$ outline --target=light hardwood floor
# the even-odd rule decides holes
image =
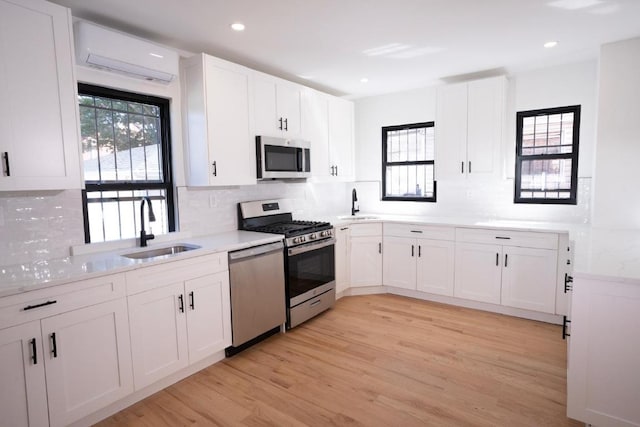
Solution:
[[[100,426],[185,426],[189,425],[288,426],[315,426],[338,425],[361,426],[553,426],[582,425],[566,418],[566,341],[562,340],[559,326],[391,295],[372,295],[342,298],[333,309],[283,335],[277,335],[231,358],[210,367],[152,396],[103,421]]]

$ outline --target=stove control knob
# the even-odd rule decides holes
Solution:
[[[294,238],[293,238],[292,242],[295,244],[299,243],[301,240],[300,238],[296,237]]]
[[[328,232],[322,231],[321,230],[320,235],[321,238],[327,236],[328,234]]]
[[[309,235],[309,239],[312,240],[316,239],[316,237],[317,237],[315,233],[313,233]]]

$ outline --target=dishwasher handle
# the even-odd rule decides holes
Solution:
[[[230,252],[228,253],[229,262],[236,262],[252,257],[266,254],[274,252],[282,251],[284,247],[282,241],[272,243],[258,246],[251,247],[246,249]]]

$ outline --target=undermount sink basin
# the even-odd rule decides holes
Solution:
[[[178,244],[168,247],[152,249],[144,251],[137,252],[125,254],[121,256],[132,259],[148,259],[166,256],[169,256],[188,251],[201,248],[201,247],[197,245],[183,244]]]
[[[379,219],[379,217],[374,215],[346,215],[344,216],[340,216],[339,219],[346,220],[368,220]]]

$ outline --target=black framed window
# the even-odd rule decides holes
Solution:
[[[413,201],[436,202],[436,182],[434,178],[434,155],[435,149],[434,122],[420,123],[383,127],[382,132],[382,200],[389,201]]]
[[[157,220],[151,224],[145,219],[146,230],[157,234],[163,234],[175,230],[175,222],[171,168],[169,116],[169,100],[155,97],[84,84],[78,84],[82,152],[85,186],[83,193],[85,242],[99,242],[137,237],[141,229],[140,214],[140,204],[143,197],[149,197]]]
[[[515,203],[562,204],[577,204],[577,182],[580,115],[580,105],[517,112],[516,138]]]

